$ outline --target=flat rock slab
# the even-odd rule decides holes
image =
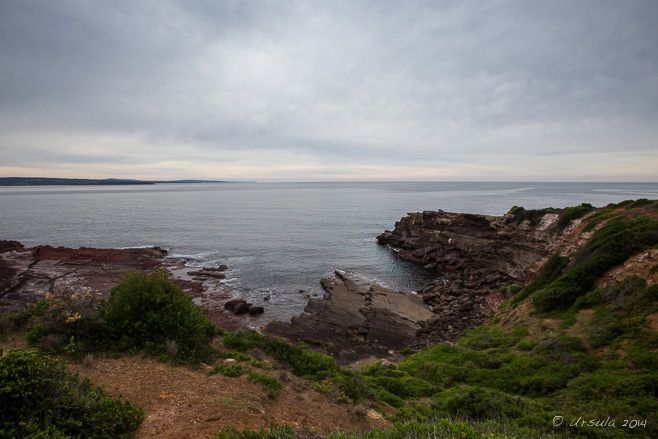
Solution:
[[[166,251],[158,248],[118,249],[99,249],[82,247],[78,249],[60,247],[42,246],[27,248],[15,241],[0,241],[0,311],[8,310],[43,299],[46,292],[58,287],[83,284],[106,294],[111,288],[119,283],[124,275],[134,270],[152,271],[167,265],[165,259]]]
[[[421,324],[435,315],[419,296],[409,292],[394,291],[371,283],[360,277],[337,270],[333,276],[322,279],[322,285],[325,291],[324,298],[311,299],[301,315],[293,318],[290,325],[273,322],[262,329],[265,334],[279,335],[294,341],[313,340],[319,345],[331,344],[339,346],[348,341],[347,346],[353,348],[357,346],[359,352],[330,352],[339,361],[343,355],[352,361],[372,355],[387,355],[388,352],[407,348],[415,344],[417,340],[417,332],[423,328]]]

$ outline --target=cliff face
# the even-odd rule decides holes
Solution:
[[[501,288],[513,285],[524,286],[535,274],[534,268],[554,250],[557,244],[565,240],[563,233],[555,233],[555,224],[558,218],[558,214],[548,213],[533,225],[526,221],[519,221],[511,212],[501,217],[444,212],[440,210],[411,213],[396,223],[394,230],[388,230],[377,237],[378,243],[391,246],[400,257],[423,264],[427,268],[436,271],[437,280],[420,292],[423,299],[433,309],[435,316],[425,322],[419,335],[430,343],[455,340],[466,329],[475,328],[485,321],[505,297],[498,294]]]
[[[546,231],[552,219],[548,218],[536,227],[531,227],[526,224],[518,225],[511,214],[500,217],[455,213],[426,211],[421,213],[412,213],[397,222],[393,231],[386,231],[377,238],[380,243],[389,245],[398,251],[400,257],[421,263],[427,267],[445,275],[445,293],[457,293],[465,289],[471,290],[496,291],[502,286],[514,284],[524,284],[528,279],[528,267],[548,254],[549,235]]]

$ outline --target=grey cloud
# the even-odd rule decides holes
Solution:
[[[283,151],[325,159],[331,157],[390,164],[437,161],[485,163],[492,154],[526,155],[625,151],[612,141],[627,139],[631,151],[653,151],[658,103],[658,59],[654,49],[658,31],[652,20],[658,15],[658,4],[649,0],[627,3],[613,1],[545,2],[506,1],[388,2],[225,1],[97,2],[68,1],[5,1],[0,4],[0,129],[11,130],[134,135],[143,139],[141,154],[168,150],[172,144],[209,159],[233,152]],[[108,153],[106,161],[118,160]]]

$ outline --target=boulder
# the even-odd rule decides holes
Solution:
[[[240,304],[246,303],[247,302],[243,299],[232,299],[234,300],[230,300],[224,304],[224,307],[225,309],[233,311],[236,306]]]
[[[250,308],[253,304],[249,303],[243,301],[243,302],[236,304],[234,308],[233,307],[233,312],[236,314],[243,314],[248,313]]]

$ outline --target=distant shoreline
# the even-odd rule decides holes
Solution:
[[[66,178],[52,178],[30,177],[0,177],[0,186],[61,186],[66,185],[70,186],[109,185],[143,185],[166,184],[172,184],[176,183],[180,184],[203,183],[238,183],[234,181],[200,180],[183,180],[161,181],[150,181],[130,179],[118,179],[114,178],[104,179],[88,179]],[[248,181],[239,181],[243,183]]]

